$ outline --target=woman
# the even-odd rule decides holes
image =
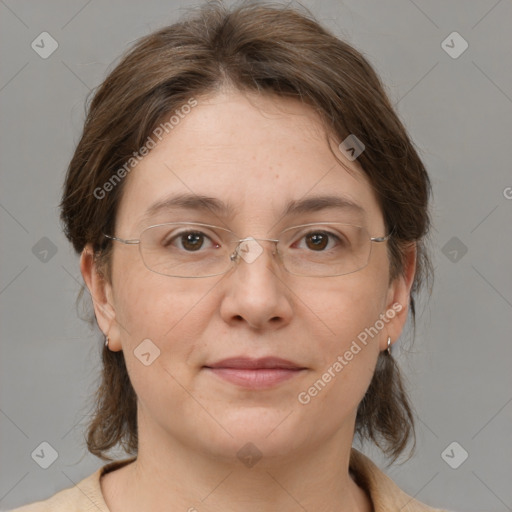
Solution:
[[[414,320],[414,299],[432,268],[423,242],[428,234],[430,183],[424,167],[372,68],[358,52],[333,36],[309,17],[292,9],[259,3],[247,3],[230,11],[216,3],[206,5],[195,15],[141,39],[100,86],[91,104],[82,137],[68,169],[61,207],[66,234],[81,258],[81,272],[93,300],[96,320],[105,337],[102,381],[87,439],[89,451],[107,461],[109,449],[122,445],[129,458],[109,463],[74,487],[19,511],[241,510],[435,511],[404,493],[352,444],[354,436],[373,441],[394,461],[414,439],[413,413],[390,349],[400,336],[410,312]]]

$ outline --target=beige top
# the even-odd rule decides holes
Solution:
[[[432,508],[417,501],[406,494],[367,457],[356,449],[352,448],[349,466],[358,485],[366,490],[371,499],[375,512],[449,512],[445,510]],[[79,482],[76,486],[59,492],[49,499],[21,507],[10,512],[110,512],[103,498],[100,483],[101,475],[132,462],[136,458],[131,458],[113,462],[104,466],[91,475]]]

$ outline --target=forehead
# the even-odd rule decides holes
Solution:
[[[337,162],[330,150],[321,121],[312,108],[294,100],[271,97],[248,95],[231,92],[205,98],[197,98],[198,105],[180,121],[128,175],[117,217],[116,228],[131,232],[163,214],[198,211],[221,219],[243,223],[252,223],[256,226],[272,225],[276,217],[304,215],[308,212],[333,207],[354,219],[363,219],[371,224],[379,222],[380,212],[372,187],[357,162],[349,162],[337,148],[338,141],[332,140],[330,145],[342,163]]]

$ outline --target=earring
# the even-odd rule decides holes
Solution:
[[[387,352],[389,356],[393,355],[391,353],[391,337],[388,336],[387,341]]]
[[[105,347],[108,348],[109,342],[109,338],[110,337],[106,336],[105,341]]]

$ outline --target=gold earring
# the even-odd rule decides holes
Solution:
[[[108,348],[109,342],[109,338],[110,337],[106,336],[105,341],[105,347]]]
[[[388,336],[387,341],[387,352],[389,356],[393,355],[391,353],[391,337]]]

